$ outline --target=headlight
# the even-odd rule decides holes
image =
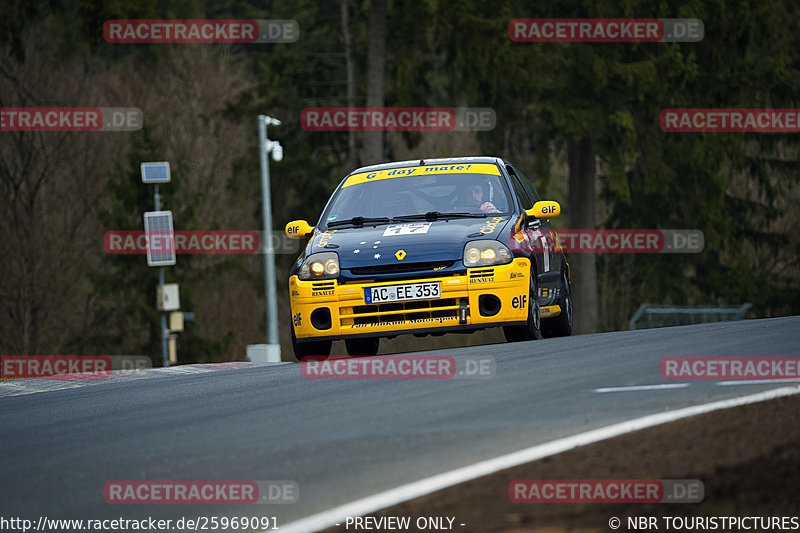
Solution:
[[[298,271],[298,276],[300,280],[313,280],[334,279],[338,277],[339,271],[339,266],[338,255],[334,252],[323,252],[310,255],[303,262]]]
[[[499,242],[494,240],[480,240],[467,243],[464,250],[463,259],[464,264],[469,268],[481,266],[488,266],[506,264],[511,262],[513,258],[513,254],[506,246]]]

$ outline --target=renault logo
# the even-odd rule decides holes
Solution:
[[[397,259],[402,261],[406,256],[407,255],[405,251],[401,249],[402,250],[398,250],[395,254],[395,256]]]

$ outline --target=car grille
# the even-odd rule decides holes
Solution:
[[[380,304],[360,305],[352,307],[352,312],[346,312],[351,309],[342,309],[340,316],[342,325],[378,325],[403,320],[413,320],[429,318],[457,318],[459,308],[463,300],[466,306],[468,298],[444,298],[432,300],[415,300]]]
[[[355,275],[363,275],[368,276],[386,274],[396,274],[412,272],[424,272],[429,271],[436,272],[451,267],[456,261],[441,262],[436,262],[400,263],[396,264],[365,267],[358,267],[351,269],[351,273]]]
[[[469,279],[479,278],[492,277],[494,274],[494,268],[487,268],[489,269],[472,270],[469,274]]]

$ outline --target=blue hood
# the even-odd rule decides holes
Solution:
[[[307,253],[330,251],[337,252],[341,269],[348,269],[392,264],[447,261],[456,261],[462,258],[464,246],[468,241],[480,239],[496,239],[510,220],[509,216],[490,216],[486,218],[452,219],[429,222],[413,222],[375,226],[333,228],[323,233],[317,232],[308,246]],[[395,255],[402,249],[405,253],[402,260]]]

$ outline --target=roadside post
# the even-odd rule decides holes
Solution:
[[[169,367],[167,316],[167,311],[174,311],[180,309],[178,284],[165,285],[165,266],[172,266],[176,264],[176,256],[172,215],[172,211],[162,211],[159,192],[159,184],[171,182],[169,162],[142,162],[141,167],[142,183],[154,185],[154,211],[144,213],[144,223],[147,251],[147,258],[148,266],[157,266],[159,270],[159,283],[157,289],[157,308],[161,314],[162,366]]]

